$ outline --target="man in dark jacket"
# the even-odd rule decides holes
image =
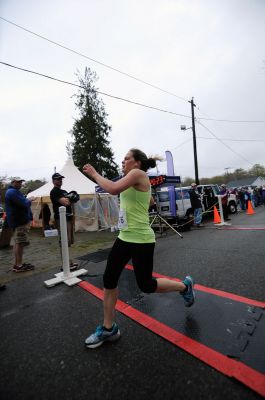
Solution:
[[[202,218],[202,208],[201,197],[197,189],[197,187],[196,183],[192,183],[191,186],[191,188],[189,192],[191,204],[193,210],[194,216],[194,225],[199,228],[204,226],[201,224]]]
[[[55,226],[59,231],[60,234],[60,224],[59,211],[59,207],[64,206],[66,207],[67,233],[68,241],[68,248],[74,243],[73,228],[74,230],[73,223],[73,210],[71,202],[68,197],[68,192],[62,189],[61,190],[62,184],[62,179],[65,177],[58,173],[54,173],[52,176],[52,180],[54,186],[50,193],[50,198],[53,206]],[[70,270],[72,271],[78,268],[78,264],[70,260]],[[61,240],[60,245],[61,247]]]
[[[8,226],[14,230],[14,243],[15,263],[13,267],[13,272],[23,272],[35,269],[33,265],[28,263],[22,263],[23,259],[23,251],[25,246],[29,245],[29,230],[32,217],[31,208],[31,202],[32,198],[27,199],[20,190],[22,186],[24,180],[18,177],[12,178],[11,184],[6,193],[5,198],[6,210],[6,214]]]

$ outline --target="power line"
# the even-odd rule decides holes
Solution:
[[[216,119],[209,117],[206,113],[201,111],[201,109],[197,106],[198,111],[203,115],[207,116],[206,117],[202,117],[198,118],[206,121],[225,122],[236,123],[264,123],[265,121],[265,120],[239,120],[221,119]]]
[[[206,121],[209,121],[221,122],[238,123],[265,123],[265,120],[236,120],[222,119],[206,118],[199,118]]]
[[[202,122],[197,121],[198,123],[210,133],[221,143],[231,151],[239,157],[251,165],[255,165],[254,164],[235,151],[229,146],[222,141],[222,139],[218,138],[211,130],[201,123]]]
[[[207,116],[205,117],[198,117],[197,120],[213,121],[218,122],[239,123],[265,123],[265,120],[239,120],[221,119],[217,119],[209,117],[209,115],[201,110],[200,107],[196,106],[198,111],[203,115]]]
[[[14,26],[31,34],[48,42],[66,50],[87,59],[100,65],[126,76],[139,82],[154,88],[160,91],[170,95],[187,102],[188,100],[183,97],[179,96],[174,93],[168,91],[148,82],[120,70],[107,64],[90,57],[82,53],[72,49],[55,41],[51,40],[44,36],[32,31],[5,18],[0,16],[0,19]],[[265,123],[265,120],[235,120],[225,119],[205,118],[200,118],[200,119],[208,121],[222,122],[235,123]]]
[[[265,142],[265,139],[236,139],[226,138],[222,138],[222,140],[226,141],[243,142]],[[214,140],[217,138],[213,137],[207,137],[195,136],[198,138],[203,139]]]
[[[86,55],[72,49],[59,43],[45,37],[30,30],[0,16],[0,19],[29,33],[48,42],[60,47],[75,54],[87,59],[107,68],[126,76],[139,82],[154,88],[165,93],[180,99],[187,102],[187,99],[184,98],[173,93],[163,89],[157,86],[143,80],[135,77],[114,67],[92,58]]]
[[[11,64],[0,61],[0,64],[16,69],[43,77],[65,84],[73,86],[84,89],[86,89],[84,86],[52,77],[47,75],[15,66]],[[192,118],[186,115],[180,114],[166,110],[160,109],[156,107],[146,105],[141,103],[115,96],[102,92],[95,90],[97,93],[119,100],[131,103],[140,106],[158,111],[171,114],[173,115],[180,116],[187,118]],[[238,153],[234,151],[231,147],[224,143],[223,140],[234,140],[232,139],[221,139],[216,136],[213,132],[199,121],[196,122],[207,130],[213,135],[215,139],[219,141],[231,151],[245,161],[252,165],[254,165],[250,161],[246,159]],[[233,141],[259,141],[257,140],[243,140],[236,139]],[[189,140],[182,143],[178,146],[173,149],[174,150],[191,140]],[[206,139],[212,139],[210,138],[203,138]]]
[[[0,19],[14,26],[31,34],[48,42],[66,50],[80,56],[89,60],[105,67],[121,74],[137,81],[144,84],[154,88],[160,91],[180,99],[186,102],[189,101],[183,97],[179,96],[174,93],[168,91],[148,82],[120,70],[107,64],[92,58],[82,53],[72,49],[48,38],[42,35],[36,33],[1,16],[0,15]],[[235,120],[225,119],[205,118],[200,118],[200,119],[208,121],[222,122],[235,123],[265,123],[265,120]]]
[[[126,99],[116,96],[112,95],[96,90],[95,91],[96,93],[106,96],[119,100],[133,104],[147,108],[166,113],[187,118],[191,118],[190,116],[181,114],[151,106],[141,103]],[[2,64],[9,67],[33,74],[53,80],[61,83],[73,86],[84,89],[86,89],[86,87],[70,82],[66,81],[56,78],[34,71],[30,70],[7,63],[0,61],[0,64]]]
[[[189,139],[183,142],[177,146],[171,149],[173,151],[179,148],[180,147],[181,147],[192,140],[192,138]]]

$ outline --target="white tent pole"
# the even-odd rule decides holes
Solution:
[[[99,203],[98,205],[99,200],[98,197],[99,199],[99,194],[95,193],[95,209],[97,221],[97,231],[99,231]]]

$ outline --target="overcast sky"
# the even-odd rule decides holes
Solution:
[[[78,69],[83,75],[86,65],[95,71],[99,78],[96,85],[101,92],[182,115],[176,115],[143,107],[102,95],[108,117],[108,122],[112,127],[110,138],[115,160],[119,166],[128,148],[138,147],[149,155],[158,154],[165,156],[165,150],[171,150],[174,160],[175,174],[183,177],[194,176],[194,166],[192,130],[180,131],[180,125],[191,127],[191,106],[189,102],[194,96],[195,107],[199,177],[209,177],[239,168],[250,169],[256,162],[265,165],[265,109],[265,0],[259,0],[34,0],[0,0],[0,16],[37,34],[71,49],[88,57],[86,58],[55,45],[7,22],[0,18],[0,61],[77,84],[76,73]],[[1,87],[0,106],[0,176],[22,176],[25,180],[43,178],[49,179],[56,166],[58,172],[67,160],[66,144],[73,139],[69,133],[78,114],[75,108],[73,95],[77,92],[76,88],[0,64],[0,83]],[[166,162],[161,162],[158,167],[160,172],[166,172]],[[257,122],[221,122],[216,120],[251,121]],[[155,86],[171,94],[156,89],[150,85]],[[136,79],[144,81],[151,85],[142,83]],[[138,78],[133,79],[124,74]]]

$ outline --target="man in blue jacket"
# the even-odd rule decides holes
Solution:
[[[201,198],[200,194],[197,189],[197,185],[196,183],[192,183],[191,185],[191,189],[189,190],[190,200],[194,215],[194,225],[198,228],[204,227],[205,226],[201,224],[202,218],[202,207]]]
[[[13,272],[23,272],[35,269],[33,265],[28,263],[23,263],[23,251],[25,246],[29,244],[29,232],[30,224],[32,219],[31,206],[31,199],[27,199],[20,190],[22,186],[24,180],[19,177],[12,178],[11,184],[7,191],[5,196],[6,212],[8,226],[14,230],[14,245],[15,263],[13,267]]]

